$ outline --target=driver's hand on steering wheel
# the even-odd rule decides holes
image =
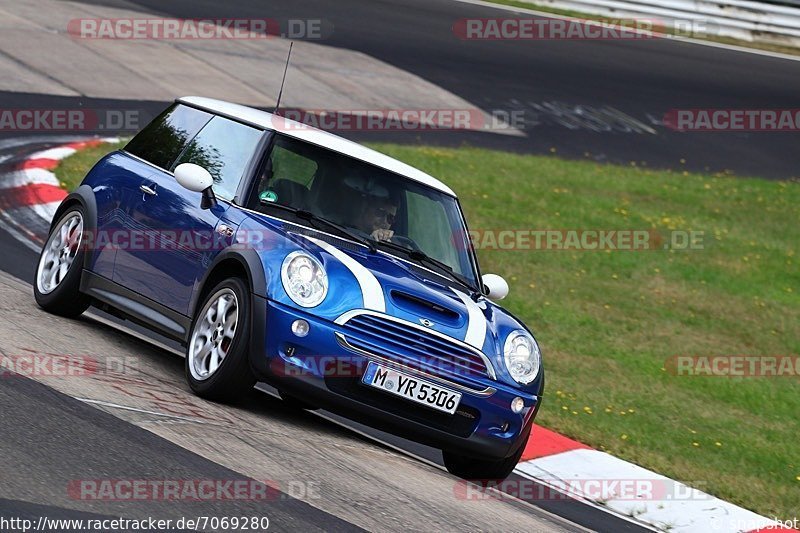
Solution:
[[[394,236],[394,231],[389,229],[377,229],[372,232],[371,237],[378,241],[388,241]]]

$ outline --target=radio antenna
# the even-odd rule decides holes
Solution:
[[[279,93],[274,112],[274,114],[278,114],[279,109],[283,91],[287,73],[292,51],[293,46],[293,42],[291,40],[284,71],[283,77]]]

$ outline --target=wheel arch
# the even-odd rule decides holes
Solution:
[[[54,226],[67,210],[77,205],[82,206],[84,217],[84,234],[93,235],[97,230],[97,204],[94,192],[90,186],[86,185],[81,185],[78,189],[68,195],[61,203],[58,207],[50,224],[49,232],[52,232]],[[89,269],[92,257],[92,253],[86,253],[84,259],[84,269]]]
[[[242,277],[248,286],[251,293],[258,296],[266,297],[267,293],[266,279],[262,263],[257,253],[253,249],[235,250],[229,248],[218,254],[204,275],[193,295],[189,308],[190,316],[194,316],[199,305],[209,290],[222,280],[232,276]]]
[[[50,224],[51,230],[60,217],[72,206],[79,204],[83,207],[85,216],[84,225],[85,228],[94,230],[97,226],[97,205],[93,190],[87,185],[81,185],[78,189],[68,195],[61,203],[58,207]]]
[[[266,309],[267,285],[263,264],[254,249],[233,249],[229,248],[221,252],[214,260],[206,272],[193,295],[189,310],[194,325],[194,318],[207,293],[222,280],[232,276],[239,276],[243,278],[251,293],[251,320],[249,348],[250,355],[249,359],[251,369],[257,377],[266,375],[267,371],[265,355]],[[188,344],[191,331],[187,331],[187,337],[184,341]]]

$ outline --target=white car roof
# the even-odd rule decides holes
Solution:
[[[386,155],[334,134],[250,107],[205,97],[187,96],[176,100],[219,115],[225,116],[263,128],[278,131],[287,136],[320,146],[388,170],[431,187],[452,196],[457,196],[450,188],[439,180],[411,166]]]

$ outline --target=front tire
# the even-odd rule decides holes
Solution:
[[[255,385],[256,381],[249,362],[250,312],[251,297],[245,282],[239,278],[230,278],[223,281],[210,290],[200,306],[194,319],[187,351],[185,368],[187,381],[194,393],[201,397],[214,401],[228,402],[242,396]]]
[[[501,481],[507,478],[513,471],[522,456],[531,432],[530,424],[527,429],[527,434],[524,440],[515,453],[506,458],[498,460],[483,460],[446,451],[442,451],[445,466],[450,473],[466,480],[483,482],[492,481]]]
[[[84,220],[84,212],[81,206],[77,205],[68,209],[55,223],[41,252],[33,284],[35,300],[42,309],[50,313],[70,318],[79,317],[89,306],[91,301],[89,297],[79,292],[81,277],[86,251],[83,246]]]

